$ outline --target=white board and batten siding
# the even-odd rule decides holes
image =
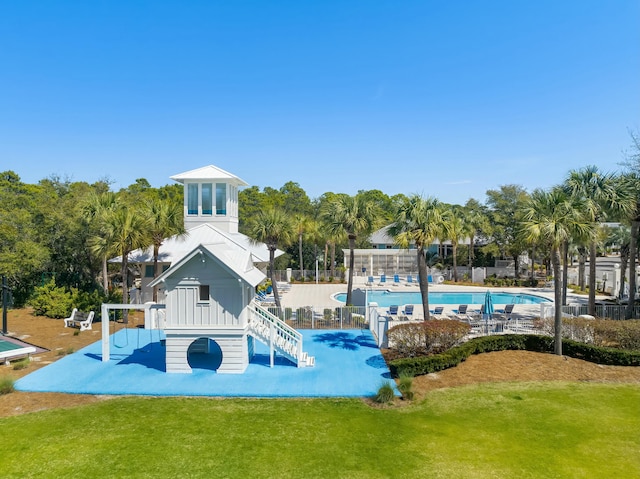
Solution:
[[[248,337],[245,331],[239,330],[230,330],[225,328],[216,330],[206,329],[192,329],[186,332],[184,329],[174,330],[169,329],[165,330],[166,336],[166,373],[192,373],[191,367],[188,362],[187,353],[189,346],[200,337],[213,338],[223,352],[222,362],[217,371],[218,373],[237,374],[243,373],[247,368],[253,347],[253,340]]]
[[[231,276],[223,267],[210,261],[204,263],[195,258],[185,266],[185,273],[181,279],[167,278],[167,314],[166,323],[168,330],[174,327],[185,328],[205,328],[210,327],[245,328],[247,315],[243,313],[244,304],[248,302],[249,295],[253,294],[252,289],[242,282]],[[201,298],[200,286],[209,286],[209,298]]]

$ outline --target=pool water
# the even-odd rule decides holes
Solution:
[[[379,306],[386,307],[393,305],[418,304],[422,303],[420,292],[402,292],[376,290],[368,292],[368,302],[376,302]],[[478,304],[484,304],[486,292],[429,292],[429,304],[465,304],[469,305]],[[551,302],[548,299],[530,294],[521,293],[491,292],[493,304],[539,304],[545,302]],[[346,293],[335,294],[335,299],[342,302],[346,302]]]
[[[4,352],[14,350],[21,349],[22,347],[11,342],[0,339],[0,352]]]

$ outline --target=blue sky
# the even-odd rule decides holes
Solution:
[[[278,188],[288,181],[298,182],[313,199],[326,191],[353,193],[361,189],[379,189],[388,194],[419,193],[452,203],[465,203],[470,196],[484,202],[486,190],[513,183],[531,189],[559,184],[570,170],[593,164],[608,172],[618,170],[629,141],[628,129],[640,129],[640,0],[492,1],[239,1],[57,1],[3,1],[0,6],[0,171],[14,170],[24,181],[34,183],[53,174],[76,181],[112,180],[114,190],[145,177],[154,187],[170,183],[171,175],[212,163],[235,174],[252,185]]]

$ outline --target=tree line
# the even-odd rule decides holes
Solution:
[[[533,262],[529,271],[533,276],[535,264],[549,264],[555,278],[561,277],[560,267],[567,269],[570,257],[579,257],[580,281],[584,283],[584,265],[590,256],[590,268],[595,268],[595,254],[610,241],[620,245],[623,268],[633,271],[638,252],[640,149],[637,134],[632,134],[632,147],[622,174],[609,174],[590,166],[569,173],[562,183],[551,189],[528,192],[519,185],[503,185],[487,192],[484,203],[472,198],[465,205],[445,204],[436,199],[404,194],[389,196],[379,190],[362,190],[353,195],[328,192],[312,200],[297,183],[291,181],[278,188],[253,186],[239,191],[239,231],[267,244],[271,252],[270,271],[291,267],[302,272],[311,266],[320,255],[325,259],[323,266],[329,276],[336,276],[335,266],[342,262],[341,249],[350,249],[347,304],[350,302],[353,282],[353,250],[358,247],[369,248],[368,238],[372,231],[386,225],[400,248],[415,244],[425,313],[428,309],[426,275],[427,248],[435,239],[451,241],[451,255],[436,260],[453,265],[454,281],[458,281],[458,264],[483,265],[490,258],[513,258],[518,276],[518,257],[526,251]],[[56,285],[90,291],[99,289],[106,293],[115,284],[126,285],[130,267],[127,263],[127,254],[138,248],[153,246],[156,257],[163,238],[183,233],[183,185],[177,184],[154,188],[144,179],[138,179],[131,185],[116,192],[111,191],[109,182],[73,182],[56,177],[45,178],[36,184],[26,184],[12,171],[0,172],[0,273],[7,277],[17,306],[25,305],[36,287],[55,277]],[[600,225],[607,221],[621,222],[623,226],[607,237]],[[590,271],[589,304],[595,306],[595,271]],[[556,288],[560,287],[558,306],[566,297],[566,286],[556,281]],[[469,237],[472,244],[483,243],[480,248],[457,245]],[[629,274],[630,292],[636,291],[635,274]],[[127,302],[128,287],[121,287],[122,301]],[[287,253],[276,260],[274,252],[278,247]],[[120,264],[107,263],[112,257],[120,257]],[[277,282],[273,282],[278,302]]]

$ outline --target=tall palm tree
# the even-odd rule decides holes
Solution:
[[[162,245],[165,238],[176,235],[184,235],[185,233],[182,205],[157,198],[156,197],[142,206],[141,214],[148,219],[148,241],[150,241],[153,247],[153,264],[154,278],[160,275],[158,258],[159,256],[159,250]],[[158,285],[153,287],[153,301],[157,302]]]
[[[629,226],[621,225],[617,228],[615,228],[608,232],[607,243],[612,244],[619,245],[620,249],[620,262],[621,280],[619,294],[620,299],[624,295],[627,269],[629,261],[631,234],[631,230]]]
[[[523,218],[521,226],[527,238],[531,241],[543,240],[550,248],[554,279],[554,297],[555,303],[554,326],[555,330],[554,341],[554,350],[556,354],[562,355],[562,282],[560,265],[561,249],[576,231],[580,231],[582,235],[587,236],[593,226],[577,203],[576,198],[571,196],[560,188],[555,188],[549,191],[537,190],[533,192],[527,204],[523,210]]]
[[[367,201],[361,196],[357,195],[353,197],[345,195],[338,195],[326,204],[322,216],[327,226],[329,233],[333,235],[337,235],[346,234],[349,244],[350,255],[349,262],[348,287],[347,292],[346,305],[352,305],[352,300],[353,278],[354,272],[356,239],[360,236],[371,232],[377,223],[376,218],[376,210],[373,204]]]
[[[123,289],[122,294],[122,300],[123,304],[128,304],[128,257],[130,253],[136,249],[146,247],[148,235],[148,220],[136,210],[125,205],[118,205],[113,210],[108,212],[104,218],[104,228],[103,233],[105,243],[113,246],[113,251],[121,257],[121,273]]]
[[[465,239],[470,237],[472,233],[472,226],[468,223],[466,223],[462,212],[457,206],[453,206],[444,210],[443,215],[443,226],[442,239],[447,239],[451,241],[452,246],[453,268],[453,276],[454,282],[458,282],[457,267],[457,252],[459,243]]]
[[[470,240],[468,266],[469,264],[469,277],[472,278],[472,270],[475,257],[475,253],[474,249],[475,241],[479,234],[483,234],[487,236],[490,229],[489,219],[482,205],[475,199],[469,199],[464,207],[464,221],[469,227],[469,238]]]
[[[271,279],[275,302],[277,307],[281,307],[280,299],[275,276],[275,253],[279,246],[284,247],[290,244],[294,236],[293,226],[287,213],[280,209],[272,208],[268,208],[257,213],[250,230],[250,234],[254,242],[260,242],[265,243],[269,251],[269,278]]]
[[[626,216],[631,225],[629,244],[629,296],[625,318],[632,319],[637,289],[635,271],[638,249],[638,239],[640,232],[640,149],[638,149],[637,157],[637,171],[623,175],[619,182],[620,190],[625,192],[631,197],[632,207]],[[639,140],[636,136],[636,145]]]
[[[389,228],[389,234],[393,236],[398,244],[405,248],[409,248],[412,243],[416,246],[417,256],[420,290],[425,320],[429,318],[428,281],[425,251],[443,231],[443,220],[442,205],[434,198],[424,198],[418,195],[413,195],[408,198],[404,198],[398,206],[395,216],[395,220]]]
[[[304,270],[303,247],[303,240],[305,236],[313,236],[317,229],[317,226],[314,220],[305,214],[295,214],[292,221],[293,227],[298,240],[298,248],[299,264],[302,278],[305,278]]]
[[[617,183],[612,175],[601,173],[596,166],[588,166],[580,170],[571,171],[564,183],[564,189],[581,203],[583,210],[591,222],[596,225],[605,220],[608,214],[618,215],[628,213],[632,208],[629,196],[626,192],[616,187]],[[595,315],[596,269],[597,245],[595,236],[593,236],[589,244],[589,291],[588,310],[591,315]]]
[[[117,203],[115,193],[108,191],[107,192],[99,193],[92,192],[88,197],[82,206],[83,213],[92,228],[93,232],[89,239],[90,251],[100,257],[102,262],[102,273],[103,287],[105,294],[108,292],[108,278],[107,261],[109,256],[113,254],[113,245],[109,243],[108,239],[104,234],[104,221],[107,215],[115,208]]]

